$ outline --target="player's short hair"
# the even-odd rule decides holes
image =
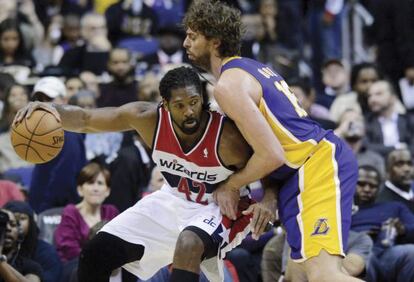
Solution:
[[[110,182],[110,173],[104,166],[99,164],[95,162],[90,162],[82,168],[77,179],[77,186],[81,186],[86,183],[94,181],[101,172],[105,178],[106,184],[109,188]]]
[[[184,27],[189,28],[204,35],[208,39],[219,39],[221,43],[218,50],[221,57],[240,55],[242,30],[241,15],[240,11],[225,4],[217,0],[196,0],[190,7],[183,20]]]
[[[171,70],[167,72],[161,80],[159,86],[160,95],[164,100],[169,101],[171,97],[171,91],[175,89],[182,88],[189,86],[194,86],[199,94],[199,95],[203,97],[203,109],[208,109],[208,102],[203,94],[202,84],[198,74],[193,68],[182,66],[184,67],[179,67]]]

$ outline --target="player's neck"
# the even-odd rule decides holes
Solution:
[[[213,55],[211,58],[211,69],[210,71],[217,80],[220,76],[221,72],[221,68],[223,64],[223,62],[228,58],[224,58],[218,57]]]

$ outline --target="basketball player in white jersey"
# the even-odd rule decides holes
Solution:
[[[162,267],[173,263],[171,281],[199,281],[200,263],[201,268],[210,281],[222,281],[222,260],[227,252],[239,244],[251,229],[256,237],[263,232],[268,222],[274,220],[274,206],[275,196],[272,189],[266,189],[264,201],[254,204],[250,200],[247,189],[242,189],[237,220],[232,220],[221,215],[219,207],[213,202],[213,192],[219,183],[225,180],[235,171],[243,168],[251,153],[251,149],[233,123],[218,113],[208,111],[208,104],[203,100],[201,83],[197,73],[190,68],[182,67],[168,72],[160,82],[160,91],[163,101],[160,105],[143,102],[130,103],[118,108],[84,109],[78,107],[54,105],[36,102],[30,104],[16,115],[14,123],[18,123],[24,118],[29,118],[34,109],[42,108],[54,114],[62,123],[64,129],[77,132],[93,132],[122,131],[135,129],[152,149],[152,157],[163,175],[166,182],[162,188],[146,197],[107,224],[103,228],[83,250],[80,258],[79,271],[79,281],[108,281],[111,271],[121,266],[142,279],[148,279]]]

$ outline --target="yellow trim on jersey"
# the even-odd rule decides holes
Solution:
[[[286,165],[293,168],[299,168],[314,151],[315,151],[317,143],[314,139],[310,139],[306,141],[301,141],[294,136],[290,131],[285,128],[273,114],[268,107],[264,99],[261,97],[259,104],[259,109],[271,127],[273,132],[280,142],[285,152],[286,161]]]
[[[233,57],[229,57],[223,60],[222,65],[223,66],[232,60],[236,59],[240,59],[242,57],[238,56],[231,56]]]
[[[343,250],[342,234],[341,205],[340,201],[341,197],[337,163],[336,164],[335,153],[336,146],[324,138],[319,144],[317,150],[310,159],[308,159],[299,171],[299,187],[301,192],[297,199],[300,212],[297,217],[298,223],[301,231],[302,241],[302,261],[318,255],[322,249],[326,250],[328,253],[336,255],[344,255]]]

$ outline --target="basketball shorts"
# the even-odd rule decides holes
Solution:
[[[346,247],[347,240],[351,222],[351,208],[357,180],[357,163],[352,151],[344,142],[332,133],[328,133],[319,143],[315,151],[297,171],[282,184],[278,198],[278,206],[279,216],[287,232],[287,241],[291,248],[291,258],[298,263],[318,255],[322,249],[333,255],[344,256],[344,246]]]
[[[136,204],[119,215],[104,226],[100,231],[109,233],[131,243],[143,245],[145,247],[143,256],[140,261],[129,263],[123,266],[128,271],[145,280],[150,278],[161,268],[172,263],[176,242],[181,231],[187,227],[192,226],[200,228],[210,235],[219,247],[217,251],[217,256],[202,262],[201,269],[210,281],[223,281],[223,259],[226,253],[241,243],[250,230],[249,225],[251,216],[243,216],[240,212],[250,206],[251,200],[247,197],[241,198],[237,220],[233,221],[221,215],[219,207],[214,203],[203,205],[176,197],[169,192],[165,183],[161,189],[145,197]]]

